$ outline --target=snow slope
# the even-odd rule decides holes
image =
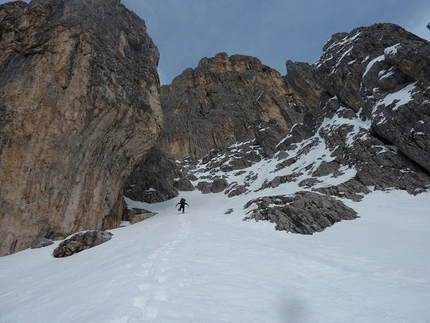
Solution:
[[[223,194],[182,193],[191,207],[181,215],[174,206],[178,201],[174,200],[142,207],[159,212],[156,216],[135,225],[110,231],[115,234],[109,242],[67,258],[56,259],[51,256],[56,245],[36,250],[26,250],[13,255],[0,258],[0,322],[166,322],[387,322],[430,322],[430,244],[429,193],[413,196],[397,191],[385,192],[373,192],[358,203],[343,201],[358,211],[360,218],[353,221],[343,221],[317,234],[306,236],[274,231],[272,224],[265,222],[244,222],[244,197],[228,198]],[[229,208],[235,209],[231,215],[223,214]]]

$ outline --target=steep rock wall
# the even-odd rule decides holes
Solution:
[[[262,188],[274,187],[300,179],[300,186],[325,194],[342,196],[357,200],[372,189],[399,188],[416,195],[430,187],[429,105],[430,73],[429,67],[430,43],[393,24],[376,24],[333,35],[324,47],[322,58],[312,65],[287,61],[287,73],[282,82],[278,73],[263,65],[255,58],[237,55],[230,57],[222,53],[211,59],[204,58],[197,68],[187,70],[175,79],[171,85],[162,87],[162,105],[168,115],[164,134],[158,150],[172,159],[187,156],[198,157],[206,151],[212,150],[200,160],[206,172],[223,172],[223,181],[229,177],[229,172],[241,170],[277,152],[280,172],[296,162],[309,152],[322,148],[331,150],[329,154],[317,158],[305,167],[298,167],[269,181]],[[185,178],[196,181],[198,176],[192,171],[193,160],[184,160],[182,164],[192,170],[188,173],[177,168],[173,178],[169,172],[159,172],[159,183],[175,184],[174,179]],[[164,187],[152,180],[151,187],[139,188],[146,194],[134,194],[133,198],[150,201],[146,196],[166,196]],[[322,176],[338,177],[349,169],[356,176],[340,184],[321,187]],[[231,183],[224,193],[232,196],[248,192],[252,177],[244,183]],[[217,175],[204,178],[200,187],[207,187],[219,179]],[[154,170],[150,165],[144,164],[138,176],[146,178],[145,168]],[[264,119],[264,111],[271,111],[271,120]],[[135,190],[134,182],[129,182],[128,189]],[[230,141],[241,143],[228,148]],[[317,164],[329,155],[330,161]],[[245,128],[240,122],[234,123],[235,119],[244,120]],[[273,111],[285,111],[279,115]],[[242,144],[247,140],[252,140],[246,145]],[[259,96],[264,92],[268,97]],[[202,189],[206,193],[212,190]]]
[[[189,157],[194,160],[201,158],[212,150],[222,150],[228,146],[241,141],[251,141],[261,146],[264,155],[271,156],[277,151],[276,145],[289,131],[294,124],[302,122],[305,112],[311,115],[316,114],[316,106],[322,90],[313,78],[312,66],[305,63],[287,62],[288,76],[284,77],[278,72],[263,64],[255,57],[240,55],[229,56],[222,52],[211,58],[203,58],[195,69],[187,69],[169,85],[161,86],[161,103],[165,117],[163,133],[157,148],[143,165],[134,171],[127,182],[124,191],[127,197],[148,202],[162,201],[177,195],[177,189],[190,189],[190,184],[183,187],[177,178],[186,177],[175,165],[174,159]]]
[[[31,246],[33,240],[40,237],[61,238],[79,230],[109,228],[119,223],[121,215],[121,191],[123,180],[154,146],[161,132],[162,113],[159,101],[159,82],[157,72],[159,52],[147,34],[145,23],[116,0],[33,0],[30,4],[15,2],[0,6],[0,180],[0,256]]]
[[[371,120],[371,126],[372,134],[384,142],[397,147],[402,154],[430,173],[430,64],[430,43],[394,24],[376,24],[369,27],[358,28],[348,33],[335,34],[324,47],[325,53],[315,65],[314,70],[316,78],[324,89],[341,103],[338,107],[345,106],[357,112],[361,111],[363,116]]]
[[[264,65],[255,57],[240,55],[229,56],[223,52],[212,58],[203,58],[196,69],[187,69],[169,85],[162,87],[161,102],[165,116],[164,130],[159,146],[170,158],[181,158],[187,156],[194,158],[201,158],[212,149],[223,148],[238,141],[257,140],[264,148],[267,155],[271,156],[276,150],[275,146],[291,128],[294,124],[302,121],[303,113],[311,108],[304,99],[293,90],[279,72]],[[319,97],[318,89],[315,91]],[[311,86],[315,85],[314,81]]]

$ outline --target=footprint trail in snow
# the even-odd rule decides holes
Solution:
[[[161,303],[169,301],[170,297],[169,287],[165,284],[169,279],[169,275],[171,256],[176,252],[176,246],[188,237],[190,229],[189,223],[185,220],[183,215],[178,215],[180,227],[178,231],[170,236],[171,240],[168,241],[163,245],[149,254],[146,261],[142,262],[140,269],[133,274],[137,277],[137,288],[140,292],[140,295],[134,297],[133,305],[141,311],[129,319],[128,322],[135,322],[138,317],[146,321],[156,320],[160,312],[160,307]],[[184,285],[180,283],[177,285],[181,286]]]

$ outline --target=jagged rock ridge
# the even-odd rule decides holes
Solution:
[[[34,0],[29,3],[17,2],[0,5],[0,178],[2,184],[0,188],[0,256],[29,247],[36,238],[63,238],[74,232],[85,229],[105,229],[117,226],[121,220],[123,205],[121,190],[124,179],[154,146],[161,132],[162,116],[159,100],[159,84],[157,70],[159,55],[157,49],[147,34],[145,23],[116,0],[97,1],[71,0]]]
[[[429,189],[430,181],[427,162],[421,158],[429,155],[429,101],[430,77],[427,66],[430,55],[430,44],[397,26],[389,24],[379,24],[366,28],[359,28],[348,34],[335,34],[325,47],[325,52],[321,59],[314,66],[315,77],[326,91],[321,97],[318,118],[313,122],[314,130],[303,136],[303,132],[295,137],[293,132],[280,146],[280,150],[291,151],[292,147],[300,146],[310,152],[323,144],[330,152],[330,160],[319,163],[318,167],[313,167],[309,177],[299,182],[300,186],[328,195],[359,200],[361,196],[375,189],[385,190],[394,188],[407,190],[410,194],[417,194]],[[337,183],[326,184],[325,176],[330,176],[336,179]],[[300,154],[291,157],[297,160]],[[309,123],[303,128],[310,129]],[[285,181],[294,176],[293,172]],[[343,180],[338,180],[349,173]]]

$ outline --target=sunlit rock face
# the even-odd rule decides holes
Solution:
[[[30,247],[32,240],[43,237],[58,239],[83,229],[104,229],[115,226],[119,223],[123,206],[121,191],[123,181],[137,164],[142,162],[158,140],[162,126],[162,113],[159,101],[159,82],[157,72],[159,52],[146,32],[145,23],[116,0],[35,0],[30,3],[16,2],[0,6],[0,190],[0,256]]]

